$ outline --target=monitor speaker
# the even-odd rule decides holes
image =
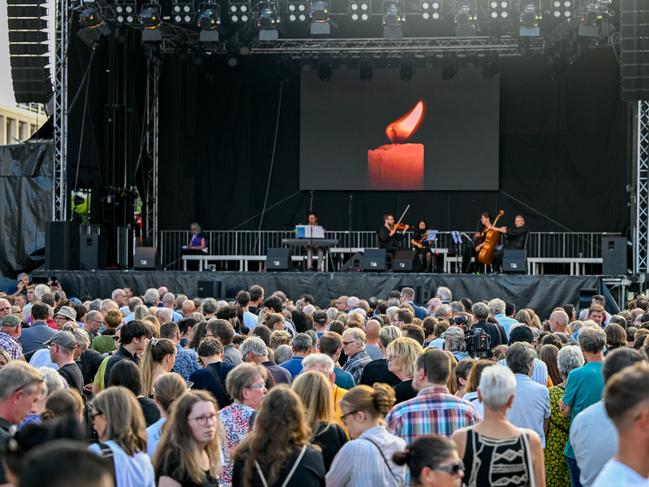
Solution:
[[[134,269],[143,270],[154,270],[156,267],[156,247],[136,247],[134,255],[134,263],[133,265]]]
[[[74,270],[79,269],[79,224],[75,222],[48,222],[46,230],[45,266],[47,269],[68,270]]]
[[[415,252],[410,250],[400,250],[395,252],[392,265],[392,272],[413,272],[413,265],[415,256]]]
[[[199,280],[197,283],[198,288],[197,291],[197,296],[200,298],[221,298],[221,284],[219,281],[207,280]]]
[[[84,270],[97,270],[106,268],[106,247],[104,237],[102,234],[101,226],[97,225],[90,225],[84,227],[79,238],[79,250],[80,268]]]
[[[503,252],[503,264],[502,262],[503,273],[527,273],[526,251],[521,249],[505,249]]]
[[[363,254],[358,252],[352,255],[342,266],[341,271],[357,271],[361,269],[362,264]]]
[[[267,271],[288,271],[291,267],[291,262],[290,249],[286,248],[269,248],[267,252],[266,261],[266,267]]]
[[[387,266],[386,263],[386,249],[366,249],[363,255],[362,264],[363,271],[385,271]]]
[[[627,274],[627,240],[625,237],[617,236],[603,236],[601,244],[602,254],[602,274],[609,276],[619,276]]]

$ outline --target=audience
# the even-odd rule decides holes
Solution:
[[[407,465],[415,486],[428,487],[461,487],[464,476],[464,464],[458,455],[456,445],[450,440],[440,435],[431,435],[418,438],[402,452],[396,452],[393,457],[394,462],[398,465]]]

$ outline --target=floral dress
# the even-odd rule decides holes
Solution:
[[[547,487],[565,487],[571,485],[569,473],[564,451],[569,435],[570,419],[563,416],[560,410],[559,405],[565,390],[564,386],[554,386],[549,389],[550,405],[551,412],[545,450],[545,463],[546,483]]]
[[[220,418],[224,431],[222,444],[224,464],[222,473],[219,477],[219,485],[224,486],[230,486],[232,483],[232,475],[234,463],[232,460],[232,452],[237,445],[242,441],[244,437],[251,429],[251,418],[255,412],[253,408],[239,403],[234,403],[220,410]]]

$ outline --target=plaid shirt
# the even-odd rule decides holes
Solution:
[[[17,360],[23,355],[23,351],[22,347],[18,341],[11,336],[3,332],[0,332],[0,348],[6,351],[10,356],[11,360]]]
[[[390,432],[402,438],[410,445],[418,437],[425,435],[436,434],[450,437],[455,430],[472,425],[480,421],[479,414],[471,403],[449,393],[447,387],[431,386],[423,389],[414,398],[399,404],[392,409],[385,418]]]
[[[372,360],[368,353],[364,350],[357,353],[350,357],[349,357],[342,370],[349,372],[352,376],[356,384],[359,384],[361,379],[364,367]]]

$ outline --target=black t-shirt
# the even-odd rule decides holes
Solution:
[[[4,419],[5,418],[0,418],[0,485],[8,483],[8,479],[6,477],[5,466],[5,462],[4,458],[7,440],[13,436],[13,425],[9,422]]]
[[[398,377],[388,370],[387,360],[383,359],[377,359],[369,363],[364,367],[360,382],[360,384],[371,386],[376,382],[385,383],[393,387],[402,381]]]
[[[347,437],[343,429],[338,424],[332,423],[321,423],[315,436],[313,443],[321,447],[325,470],[328,471],[335,456],[342,447],[347,441]]]
[[[306,450],[304,455],[290,480],[286,487],[324,487],[326,473],[321,452],[309,445]],[[292,469],[296,461],[301,449],[296,449],[283,464],[280,470],[277,481],[268,487],[280,487]],[[236,461],[233,468],[232,487],[244,487],[243,472],[244,464],[240,461]],[[249,487],[263,487],[263,484],[255,469],[252,476],[252,480]],[[268,466],[262,465],[262,471],[266,474],[268,470]]]
[[[527,237],[528,231],[527,227],[525,225],[521,227],[514,227],[508,228],[507,233],[507,240],[506,249],[524,249]]]
[[[160,419],[160,412],[153,400],[147,397],[143,396],[138,396],[137,399],[141,407],[147,427],[151,425]]]
[[[377,239],[378,237],[379,248],[384,248],[390,250],[394,249],[399,248],[399,244],[397,234],[391,235],[389,230],[383,225],[377,231]]]
[[[84,384],[92,383],[100,365],[105,357],[93,349],[88,349],[82,353],[77,361],[83,377]]]
[[[228,373],[235,367],[224,362],[213,363],[202,369],[197,370],[191,374],[189,379],[193,384],[192,389],[205,390],[211,393],[216,400],[219,407],[224,407],[229,405],[233,402],[226,390],[225,384]]]
[[[162,466],[158,472],[156,472],[157,478],[164,476],[170,477],[177,482],[183,487],[218,487],[218,480],[210,476],[208,472],[205,472],[205,480],[201,483],[196,483],[190,480],[186,475],[182,475],[178,473],[180,465],[178,457],[174,455],[168,455],[165,459]]]
[[[400,383],[393,387],[396,397],[396,404],[400,403],[413,398],[417,395],[417,391],[412,387],[412,380],[407,380]]]
[[[71,363],[63,366],[58,369],[59,374],[65,379],[69,386],[75,388],[83,395],[84,379],[80,367],[75,363]]]

